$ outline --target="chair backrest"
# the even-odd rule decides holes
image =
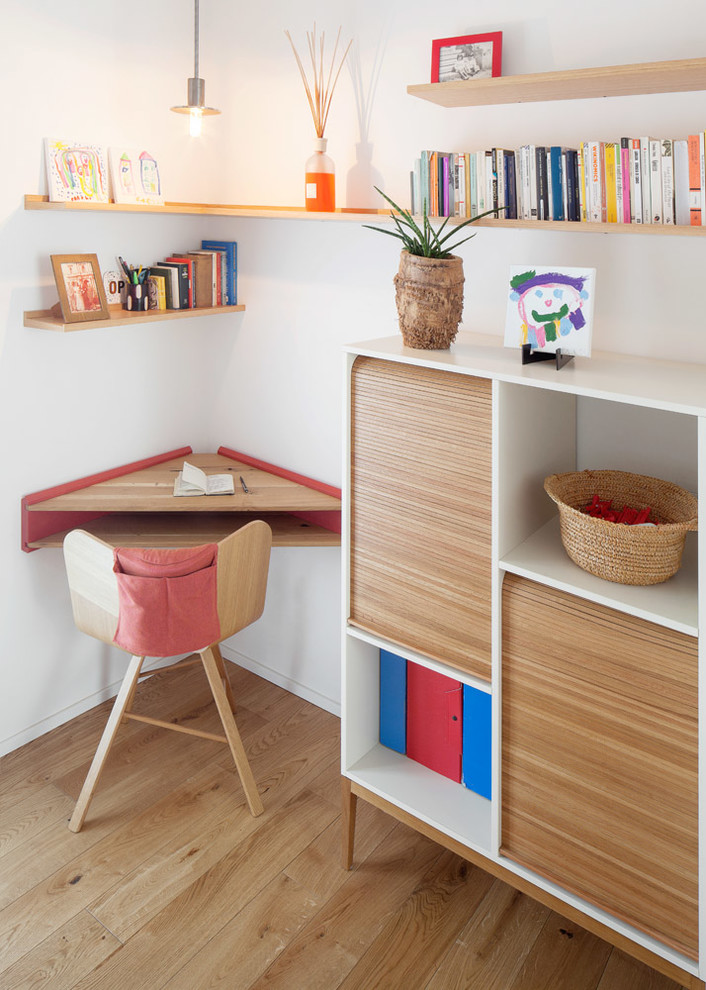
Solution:
[[[258,619],[264,610],[272,536],[270,527],[262,520],[255,520],[218,542],[217,573],[218,614],[220,625],[220,641],[227,638]],[[75,624],[79,630],[104,642],[113,644],[118,624],[119,606],[117,579],[113,569],[114,550],[112,546],[82,530],[73,530],[64,539],[64,556]]]

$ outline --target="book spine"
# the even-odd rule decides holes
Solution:
[[[528,190],[529,200],[529,219],[534,220],[538,219],[537,179],[536,162],[536,149],[534,145],[529,145],[527,149]]]
[[[615,144],[608,141],[605,145],[605,168],[606,202],[607,208],[606,219],[609,224],[617,222],[616,182],[615,159]]]
[[[689,201],[690,225],[701,226],[700,166],[699,135],[691,135],[687,137],[688,151],[689,177]]]
[[[579,174],[580,220],[585,223],[588,219],[587,190],[587,178],[589,173],[588,162],[588,142],[581,142],[578,156]]]
[[[704,132],[700,132],[698,136],[699,140],[700,181],[700,198],[701,224],[706,226],[706,178],[705,161]]]
[[[563,199],[563,172],[562,165],[561,148],[557,146],[552,146],[549,151],[551,194],[551,219],[560,221],[564,220]]]
[[[466,219],[470,218],[470,177],[469,173],[470,165],[470,155],[463,152],[461,156],[463,161],[462,169],[463,181],[463,194],[464,210],[462,217]]]
[[[504,215],[512,219],[518,219],[517,188],[516,163],[514,151],[505,152],[504,158],[506,173],[506,196],[508,208]]]
[[[650,168],[649,137],[640,138],[641,167],[642,189],[642,205],[643,223],[648,224],[652,223],[651,188]]]
[[[493,167],[493,156],[491,150],[486,150],[484,154],[485,158],[486,196],[485,211],[490,210],[497,207],[497,185],[496,178]]]
[[[642,206],[642,184],[640,143],[639,139],[632,139],[631,144],[631,222],[638,224],[643,223]]]
[[[549,208],[549,195],[547,177],[546,152],[546,148],[542,146],[537,146],[535,156],[536,164],[537,186],[538,219],[544,221],[550,219]]]
[[[658,140],[650,139],[649,143],[650,163],[651,212],[652,212],[651,222],[657,224],[663,223],[662,201],[661,160],[661,142]]]
[[[588,188],[588,221],[593,222],[601,222],[602,187],[602,176],[600,146],[600,142],[596,141],[588,141],[589,163]]]
[[[480,213],[478,197],[479,188],[478,175],[478,158],[476,153],[469,153],[468,172],[469,194],[468,198],[470,206],[470,216],[475,217]]]
[[[673,145],[671,139],[664,139],[660,142],[661,150],[661,180],[663,224],[674,224],[674,197],[673,174]]]
[[[568,220],[568,187],[567,160],[566,151],[561,151],[561,161],[562,179],[561,183],[562,189],[562,199],[563,219]]]
[[[630,152],[630,138],[621,138],[620,146],[621,160],[621,180],[622,200],[622,222],[627,223],[632,223],[631,190],[631,186],[630,177],[631,173]]]
[[[486,159],[485,151],[481,150],[476,153],[476,170],[478,213],[482,213],[490,208],[488,203],[487,194]]]
[[[680,225],[690,225],[689,188],[689,165],[687,140],[680,139],[673,142],[674,180],[675,224]]]

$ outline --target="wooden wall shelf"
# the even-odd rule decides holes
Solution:
[[[219,540],[254,519],[264,519],[273,529],[273,547],[340,546],[341,490],[222,446],[217,453],[195,454],[189,446],[25,496],[22,501],[22,550],[61,547],[67,531],[80,527],[116,546],[191,546]],[[185,458],[208,473],[234,472],[235,494],[222,496],[173,497],[174,480]],[[238,481],[242,475],[250,492],[245,493]]]
[[[611,97],[706,90],[706,57],[681,60],[599,67],[471,80],[457,80],[441,83],[416,84],[406,87],[409,94],[448,108]]]
[[[146,312],[128,312],[118,305],[110,306],[110,318],[106,320],[99,320],[66,324],[59,318],[53,316],[51,310],[24,311],[24,327],[63,332],[68,332],[124,326],[158,321],[220,315],[245,311],[245,305],[207,307],[209,308],[174,310],[150,310]]]
[[[348,221],[357,222],[366,221],[376,217],[389,217],[389,210],[357,210],[341,209],[331,213],[309,212],[303,207],[256,206],[168,202],[161,206],[148,206],[110,203],[78,202],[52,202],[45,196],[27,194],[24,198],[24,206],[26,210],[46,210],[62,212],[126,212],[142,214],[218,216],[329,221]]]
[[[52,210],[89,212],[102,211],[196,215],[210,215],[272,219],[336,221],[364,223],[390,223],[391,215],[388,210],[360,212],[343,210],[332,213],[310,213],[303,209],[271,207],[250,207],[179,203],[167,204],[163,207],[124,206],[119,204],[69,203],[50,203],[46,197],[25,195],[25,208],[31,210]],[[495,219],[478,220],[477,226],[488,227],[548,230],[583,233],[622,233],[687,236],[705,236],[706,227],[699,227],[653,224],[618,224],[559,221],[538,221]],[[38,326],[37,322],[27,323],[28,316],[42,319],[41,313],[25,313],[25,326]],[[166,316],[195,315],[195,312],[170,311]],[[62,329],[62,326],[49,326],[44,319],[41,329]],[[449,225],[460,224],[464,218],[449,218]],[[111,321],[90,326],[113,326]],[[440,223],[445,218],[432,218]],[[451,83],[433,84],[447,86]],[[206,309],[198,314],[210,312]],[[147,314],[136,314],[140,318]],[[228,307],[236,310],[242,307]],[[65,329],[79,329],[73,326]]]

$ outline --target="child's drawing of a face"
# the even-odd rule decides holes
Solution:
[[[548,282],[547,284],[531,287],[520,295],[518,303],[518,310],[523,323],[537,327],[544,327],[548,341],[556,339],[554,328],[558,329],[560,334],[567,335],[573,328],[578,329],[585,324],[580,310],[586,293],[571,285]]]

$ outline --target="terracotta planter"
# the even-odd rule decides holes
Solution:
[[[434,259],[411,255],[404,250],[401,254],[399,270],[394,279],[400,330],[406,346],[421,349],[448,349],[456,336],[463,309],[463,292],[464,280],[462,258],[453,255],[446,259]]]

